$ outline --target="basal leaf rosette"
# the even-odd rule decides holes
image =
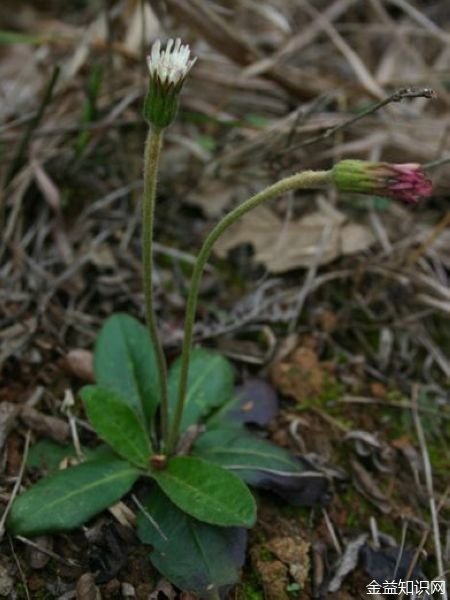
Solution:
[[[189,45],[181,45],[181,41],[178,37],[174,42],[173,38],[168,40],[165,50],[161,50],[161,43],[159,39],[153,44],[150,55],[146,58],[150,76],[149,88],[144,107],[144,115],[150,124],[160,129],[168,127],[175,119],[178,108],[179,93],[190,70],[196,61],[195,57],[191,59]]]
[[[372,162],[360,160],[343,160],[336,164],[332,171],[332,179],[338,191],[382,196],[392,198],[408,204],[416,204],[432,194],[432,185],[420,165],[415,163],[393,164],[382,162]]]

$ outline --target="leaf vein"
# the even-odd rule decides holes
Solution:
[[[98,481],[90,483],[81,488],[79,487],[71,492],[63,496],[60,496],[52,502],[42,505],[34,514],[34,519],[43,511],[47,511],[52,508],[63,502],[65,502],[72,497],[77,495],[81,495],[96,488],[118,479],[124,478],[134,472],[134,469],[127,469],[119,473],[115,473]]]

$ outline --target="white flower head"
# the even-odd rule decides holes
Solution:
[[[147,60],[150,75],[148,91],[144,106],[144,116],[151,125],[160,129],[167,128],[174,120],[178,111],[179,95],[185,79],[191,68],[196,63],[196,58],[190,58],[190,49],[188,45],[182,45],[180,39],[169,39],[164,50],[161,50],[161,43],[158,39],[153,45]]]
[[[190,59],[190,50],[189,45],[182,45],[181,41],[178,37],[176,40],[170,39],[168,41],[165,50],[161,50],[161,43],[159,39],[154,43],[151,50],[151,54],[147,57],[147,61],[150,74],[152,80],[162,85],[177,88],[181,87],[188,73],[196,61],[196,57]]]

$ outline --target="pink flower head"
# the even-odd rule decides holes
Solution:
[[[391,193],[392,197],[396,198],[404,202],[416,204],[423,198],[429,197],[432,193],[432,186],[431,181],[427,179],[420,165],[413,163],[400,164],[388,165],[392,168],[393,176],[388,184],[388,188]]]
[[[334,183],[339,191],[376,195],[388,197],[399,200],[405,203],[416,204],[421,200],[430,196],[432,192],[432,185],[419,164],[411,163],[399,164],[379,163],[357,160],[343,160],[336,164],[332,171]]]

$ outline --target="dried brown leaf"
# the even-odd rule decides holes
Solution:
[[[391,511],[391,507],[385,494],[379,487],[370,473],[363,466],[360,462],[352,458],[350,462],[354,476],[355,485],[366,498],[379,508],[379,510],[385,514],[389,514]]]
[[[132,0],[127,3],[131,5],[129,14],[127,16],[127,25],[123,45],[126,50],[132,54],[140,55],[142,47],[149,48],[151,43],[157,38],[160,32],[160,23],[155,13],[152,9],[149,3],[143,3],[135,0]]]
[[[59,214],[61,207],[61,202],[59,190],[51,178],[41,165],[37,161],[32,161],[32,169],[37,185],[48,204],[55,214]]]
[[[81,38],[76,46],[62,66],[60,78],[60,84],[66,84],[72,81],[88,60],[90,53],[90,47],[101,42],[105,43],[108,35],[107,28],[107,20],[103,11],[89,25],[86,30],[82,33]]]
[[[300,267],[309,267],[313,264],[327,264],[343,254],[352,254],[368,249],[374,242],[375,238],[368,227],[354,223],[345,223],[346,219],[345,215],[335,210],[326,209],[312,213],[298,220],[284,224],[268,207],[260,207],[246,215],[228,230],[218,241],[215,246],[215,252],[223,258],[230,250],[243,243],[251,243],[255,250],[255,261],[264,264],[271,273],[280,273]],[[323,233],[326,228],[328,235],[323,240]]]
[[[23,406],[20,413],[21,420],[31,429],[41,435],[50,437],[52,439],[58,442],[63,442],[67,440],[69,436],[69,426],[66,422],[59,418],[43,414],[35,409],[28,406]]]
[[[43,77],[37,66],[33,49],[29,46],[21,44],[16,44],[0,47],[0,95],[1,99],[0,108],[0,123],[14,115],[21,115],[31,110],[35,107],[40,89],[43,84]]]
[[[222,54],[239,64],[246,66],[262,59],[263,55],[248,36],[222,16],[211,6],[201,0],[191,0],[187,3],[183,0],[166,0],[169,7],[181,22],[189,24],[193,29],[197,30],[208,43]],[[302,71],[288,64],[284,64],[282,70],[276,65],[270,65],[265,72],[266,77],[278,83],[281,87],[300,98],[309,98],[332,87],[332,83],[324,77],[311,76],[307,71]]]
[[[216,218],[223,214],[224,210],[229,207],[233,199],[239,197],[239,190],[229,182],[220,180],[213,180],[209,179],[202,182],[200,186],[187,196],[186,201],[189,204],[200,207],[208,218]]]
[[[360,550],[365,543],[368,537],[368,534],[362,534],[348,543],[343,554],[340,558],[332,578],[328,586],[328,592],[337,592],[340,588],[345,577],[356,568],[358,563]]]
[[[95,584],[95,578],[92,573],[88,572],[83,574],[78,580],[76,586],[76,600],[101,600],[101,595],[99,590]]]

